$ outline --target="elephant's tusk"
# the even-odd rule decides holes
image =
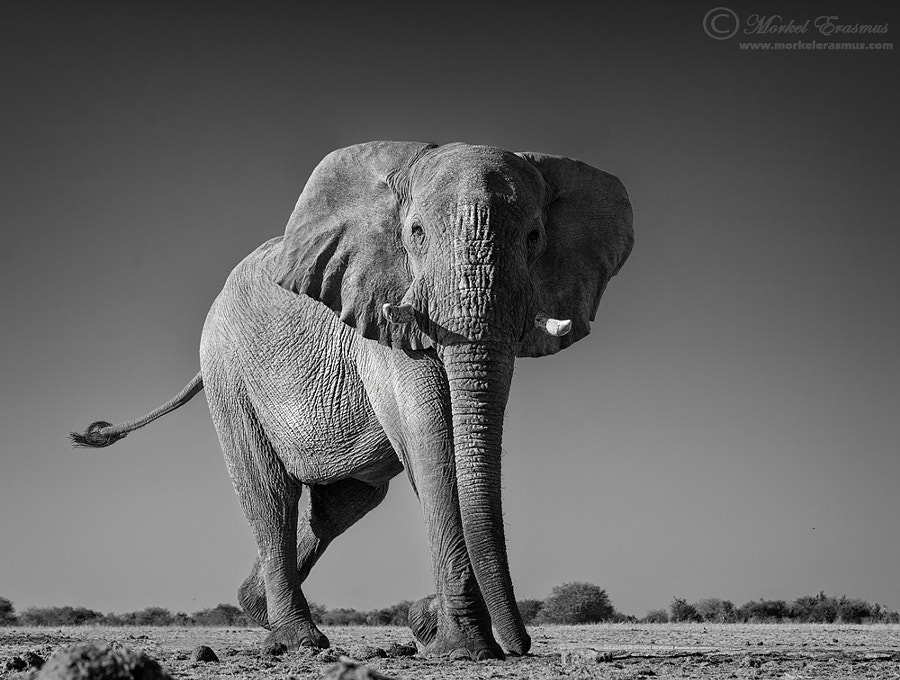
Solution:
[[[571,330],[572,320],[560,320],[548,317],[543,314],[538,314],[535,318],[534,323],[535,327],[543,331],[552,336],[559,337],[566,335]]]
[[[409,305],[394,305],[387,303],[382,306],[382,314],[388,322],[394,324],[411,322],[415,320],[415,311],[413,307]]]

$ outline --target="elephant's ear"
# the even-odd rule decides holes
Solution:
[[[536,357],[555,353],[586,336],[595,317],[601,297],[610,278],[618,272],[631,252],[634,240],[631,205],[623,185],[616,177],[579,161],[567,158],[533,153],[520,153],[543,174],[547,190],[547,202],[545,212],[546,248],[533,263],[531,271],[536,295],[536,308],[551,318],[572,320],[571,332],[561,337],[555,337],[535,328],[528,329],[518,348],[518,356]]]
[[[423,349],[432,345],[430,339],[419,331],[415,323],[388,324],[381,314],[384,303],[398,304],[412,283],[406,253],[400,239],[400,213],[402,197],[407,188],[408,172],[415,160],[435,145],[412,142],[371,142],[333,151],[315,168],[301,194],[287,225],[275,272],[277,282],[286,289],[309,296],[323,303],[363,336],[396,348]]]

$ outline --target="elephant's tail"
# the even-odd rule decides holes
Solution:
[[[123,438],[129,433],[180,407],[192,399],[203,387],[202,372],[198,372],[190,382],[173,398],[161,406],[140,418],[120,425],[114,425],[105,421],[98,421],[93,423],[82,433],[70,433],[70,439],[75,447],[99,448],[108,446]]]

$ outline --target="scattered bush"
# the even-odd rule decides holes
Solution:
[[[18,621],[13,604],[10,600],[0,597],[0,626],[16,625]]]
[[[736,609],[732,602],[713,597],[703,599],[693,604],[682,598],[674,597],[668,609],[649,610],[639,622],[646,623],[686,622],[733,623],[768,623],[788,621],[806,623],[900,623],[900,614],[880,605],[853,598],[828,596],[821,592],[816,595],[800,597],[789,604],[782,600],[761,600],[748,602]],[[17,615],[11,601],[0,596],[0,625],[52,626],[79,625],[142,626],[256,626],[242,610],[232,604],[222,604],[189,615],[183,612],[173,614],[163,607],[151,607],[135,612],[105,615],[84,607],[32,607]],[[553,623],[570,624],[606,622],[637,622],[636,618],[615,611],[605,590],[589,583],[576,582],[554,587],[546,600],[527,599],[516,602],[524,623]],[[314,623],[322,625],[383,625],[408,626],[408,611],[411,601],[404,600],[392,606],[368,611],[345,608],[330,610],[311,601],[310,609]]]
[[[694,605],[689,603],[683,598],[674,597],[669,606],[669,620],[672,622],[696,622],[702,620]]]
[[[570,624],[593,623],[614,619],[615,611],[605,591],[597,586],[589,583],[579,582],[573,582],[554,587],[549,595],[545,600],[535,620],[539,623],[557,623]]]
[[[817,595],[797,598],[790,606],[790,615],[793,620],[800,622],[827,623],[849,623],[882,622],[886,619],[885,614],[890,614],[880,605],[873,605],[863,600],[847,598],[844,594],[839,598],[828,596],[821,592]]]
[[[323,618],[324,625],[338,626],[361,625],[366,625],[366,613],[350,608],[337,608],[339,609],[330,610],[326,612]]]
[[[22,625],[31,626],[54,626],[95,624],[103,622],[104,617],[101,613],[82,607],[62,606],[64,607],[31,607],[25,610],[19,617],[19,621]]]
[[[524,623],[528,624],[535,620],[539,613],[543,605],[542,600],[530,599],[517,601],[517,606]]]

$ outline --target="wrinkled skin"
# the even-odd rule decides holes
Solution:
[[[319,165],[307,184],[283,236],[265,243],[235,268],[208,314],[200,347],[202,381],[234,486],[257,543],[259,557],[239,591],[239,601],[252,618],[271,631],[266,645],[273,651],[329,644],[313,623],[301,584],[330,542],[384,499],[390,479],[405,470],[420,500],[432,556],[435,594],[412,607],[413,630],[430,655],[457,658],[502,658],[504,652],[492,635],[492,623],[508,653],[526,654],[531,643],[517,609],[507,560],[501,505],[500,464],[503,418],[516,356],[550,355],[586,335],[606,284],[623,264],[633,245],[630,204],[618,179],[574,160],[533,154],[515,154],[488,147],[375,142],[333,152]],[[571,320],[571,332],[557,338],[534,327],[535,316]],[[396,324],[385,319],[385,303],[407,312]],[[304,488],[310,501],[300,507]]]

